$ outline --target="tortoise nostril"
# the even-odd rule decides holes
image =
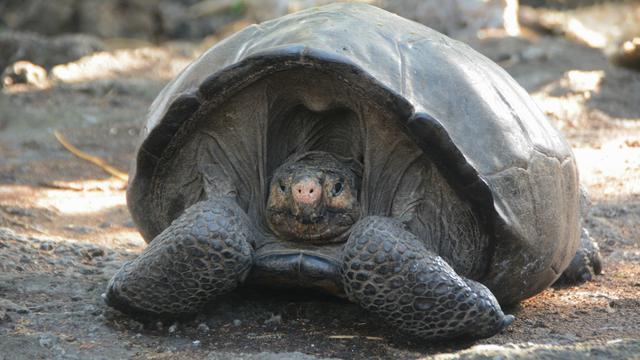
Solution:
[[[316,203],[322,195],[322,188],[318,180],[311,178],[305,178],[299,180],[294,183],[293,188],[293,198],[296,202],[308,204]]]

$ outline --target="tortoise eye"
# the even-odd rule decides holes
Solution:
[[[344,187],[342,182],[338,182],[333,186],[332,191],[332,196],[336,196],[342,193]]]
[[[286,190],[286,186],[284,184],[280,183],[279,185],[280,191],[284,193]]]

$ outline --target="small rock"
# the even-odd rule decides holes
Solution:
[[[155,326],[157,330],[161,331],[163,329],[164,323],[163,325],[162,321],[159,321],[155,323]]]
[[[210,329],[205,323],[200,323],[197,327],[198,332],[204,333],[208,333]]]
[[[100,257],[105,255],[105,253],[103,249],[95,247],[91,247],[93,248],[83,249],[81,250],[81,254],[85,257],[90,260],[96,257]]]
[[[199,340],[194,340],[191,345],[192,345],[193,348],[200,348],[201,344],[201,341]]]
[[[53,250],[53,246],[52,244],[48,242],[45,242],[40,245],[40,250],[46,251],[50,251]]]
[[[32,262],[32,260],[27,256],[26,255],[22,255],[20,259],[20,262],[23,263],[28,264]]]
[[[42,334],[39,338],[39,342],[40,346],[41,346],[48,349],[52,348],[58,341],[57,337],[51,334]]]
[[[178,327],[177,323],[175,323],[171,325],[168,330],[169,334],[173,334],[177,331]]]
[[[2,84],[7,87],[17,84],[25,84],[39,88],[45,88],[49,85],[49,81],[47,71],[42,67],[26,61],[19,61],[6,68],[2,76]]]
[[[12,320],[11,318],[5,310],[0,310],[0,324],[6,322],[11,322]]]
[[[144,325],[140,322],[134,320],[130,320],[128,325],[129,329],[134,331],[139,332],[143,330],[144,329]]]
[[[233,321],[233,325],[237,327],[242,325],[242,321],[238,319],[234,319]]]

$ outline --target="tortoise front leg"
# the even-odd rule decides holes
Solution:
[[[480,283],[461,277],[440,257],[426,249],[423,244],[398,221],[390,218],[372,216],[363,219],[355,225],[345,246],[342,278],[346,292],[350,299],[380,316],[400,330],[425,339],[440,339],[460,337],[477,338],[490,337],[503,329],[513,321],[513,315],[505,316],[492,293]]]
[[[190,207],[166,229],[153,240],[138,258],[124,264],[109,282],[105,299],[108,305],[126,312],[144,312],[158,314],[182,314],[195,312],[214,297],[231,290],[244,280],[251,267],[253,249],[249,242],[254,241],[251,225],[247,216],[231,198],[215,198],[210,200],[200,202]]]

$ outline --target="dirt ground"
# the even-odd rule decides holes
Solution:
[[[475,343],[429,344],[397,334],[354,305],[318,294],[286,294],[245,289],[218,300],[198,317],[176,321],[157,319],[131,319],[105,306],[100,297],[108,280],[123,262],[136,256],[146,245],[132,223],[125,204],[124,182],[73,156],[54,139],[53,130],[59,130],[75,145],[123,170],[131,163],[146,109],[164,84],[194,58],[206,44],[177,43],[106,51],[89,56],[60,68],[58,80],[44,88],[16,85],[3,89],[0,98],[0,359],[154,359],[185,358],[308,359],[326,357],[364,359],[376,358],[413,359],[437,355],[441,358],[550,357],[640,358],[640,73],[612,66],[601,52],[558,37],[530,33],[520,38],[487,38],[471,45],[507,69],[532,95],[573,146],[581,174],[581,182],[590,195],[592,207],[586,221],[587,228],[600,245],[604,259],[604,274],[579,287],[549,289],[509,310],[517,320],[501,334]]]

